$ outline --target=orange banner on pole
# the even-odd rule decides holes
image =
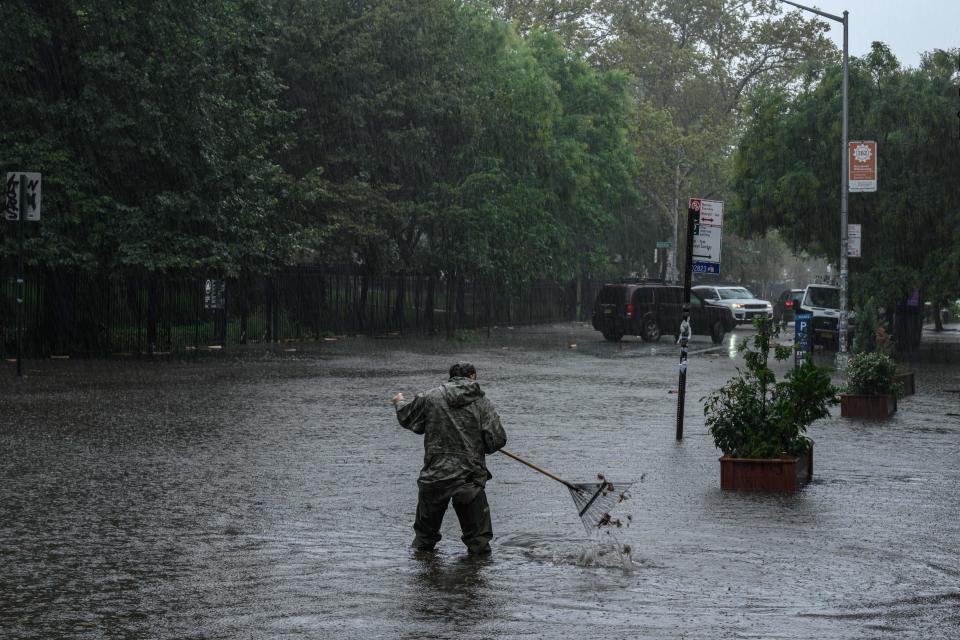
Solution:
[[[877,141],[850,141],[848,150],[849,158],[849,192],[877,192],[878,175],[877,164]]]

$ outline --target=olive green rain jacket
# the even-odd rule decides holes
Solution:
[[[486,468],[485,455],[494,453],[506,444],[506,436],[498,415],[476,381],[468,378],[457,377],[442,385],[419,394],[413,400],[397,405],[397,416],[401,426],[424,436],[425,458],[418,482],[422,493],[431,500],[445,501],[456,493],[459,499],[468,500],[477,494],[492,476]]]

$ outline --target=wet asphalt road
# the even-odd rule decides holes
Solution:
[[[22,638],[959,638],[960,628],[960,366],[916,365],[918,392],[887,422],[865,422],[834,417],[813,424],[815,482],[790,496],[721,492],[718,453],[704,427],[700,398],[726,381],[740,362],[729,342],[718,350],[699,340],[691,357],[685,439],[675,442],[677,352],[667,339],[654,346],[632,341],[608,345],[586,326],[572,325],[494,330],[492,336],[465,342],[361,339],[174,362],[27,362],[25,379],[16,380],[8,363],[0,401],[0,638]],[[492,560],[473,563],[464,557],[455,516],[449,513],[436,557],[419,559],[409,549],[422,442],[396,424],[388,398],[439,383],[452,360],[472,360],[509,433],[508,448],[573,481],[589,481],[600,471],[613,481],[640,480],[627,507],[633,522],[619,537],[634,550],[628,567],[586,537],[566,488],[499,454],[487,459],[494,478],[487,487],[496,533]]]

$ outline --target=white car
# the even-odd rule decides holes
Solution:
[[[836,286],[821,284],[810,284],[806,288],[797,312],[808,312],[812,314],[812,332],[811,337],[814,343],[837,348],[839,334],[838,330],[839,324],[840,290]],[[856,316],[852,311],[848,311],[848,343],[852,343],[852,337],[855,330]]]
[[[764,316],[772,320],[773,314],[773,305],[768,301],[756,298],[750,291],[743,287],[733,286],[716,286],[698,285],[690,289],[695,292],[708,304],[715,306],[721,306],[729,308],[737,323],[751,323],[755,317]]]

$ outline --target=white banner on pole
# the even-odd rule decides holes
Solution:
[[[861,224],[848,224],[848,231],[847,235],[848,245],[848,257],[854,257],[858,258],[861,257]]]

